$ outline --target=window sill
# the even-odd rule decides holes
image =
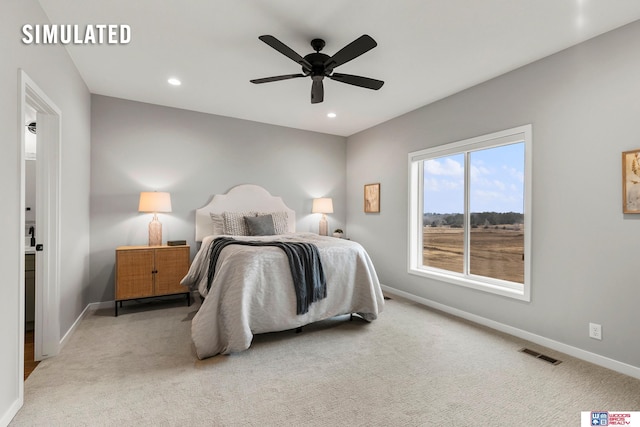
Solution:
[[[491,282],[482,280],[477,280],[472,277],[466,277],[462,275],[458,276],[450,273],[443,273],[433,270],[429,270],[418,268],[409,268],[409,273],[414,275],[428,278],[456,285],[474,289],[485,292],[503,296],[523,301],[530,302],[530,298],[524,285],[520,285],[510,282],[504,282],[497,280]]]

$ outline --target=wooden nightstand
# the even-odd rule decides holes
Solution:
[[[115,316],[118,316],[118,303],[122,308],[122,301],[169,295],[185,294],[190,307],[190,294],[188,289],[179,283],[187,273],[190,263],[190,248],[188,244],[179,246],[121,246],[116,249],[115,298]]]

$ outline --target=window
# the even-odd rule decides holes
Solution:
[[[409,273],[523,300],[530,300],[531,184],[531,124],[516,128],[415,152],[409,154],[409,212]]]

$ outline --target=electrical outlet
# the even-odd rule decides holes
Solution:
[[[602,328],[600,324],[590,323],[589,324],[589,336],[592,338],[600,340],[602,339]]]

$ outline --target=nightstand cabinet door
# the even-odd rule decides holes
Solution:
[[[186,276],[189,268],[189,261],[190,251],[189,246],[174,247],[164,248],[155,252],[155,295],[166,295],[179,293],[183,293],[189,291],[184,286],[180,285],[180,281]]]
[[[116,300],[124,300],[142,297],[152,296],[154,294],[153,289],[154,253],[154,249],[138,249],[134,250],[116,250]]]

